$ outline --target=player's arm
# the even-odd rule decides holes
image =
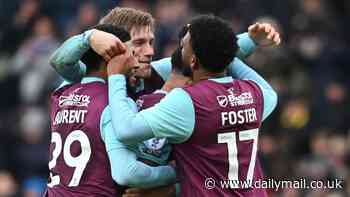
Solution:
[[[262,119],[264,120],[272,113],[275,108],[277,104],[278,97],[277,94],[266,80],[255,71],[247,65],[238,59],[237,58],[237,62],[235,65],[231,65],[228,70],[231,76],[232,76],[237,79],[242,79],[251,80],[257,83],[261,90],[264,98],[264,104],[263,115]]]
[[[108,33],[94,30],[90,30],[80,34],[72,37],[64,42],[52,55],[50,59],[50,62],[54,69],[65,79],[72,82],[77,82],[85,75],[86,67],[80,60],[84,53],[91,47],[107,61],[115,54],[119,46],[115,36]],[[238,40],[237,42],[240,48],[239,52],[237,54],[239,57],[244,58],[250,55],[255,49],[255,43],[246,32],[238,35]],[[165,81],[170,75],[171,69],[171,65],[170,58],[164,58],[164,59],[157,61],[151,63],[154,68],[162,77]]]
[[[60,75],[67,81],[76,82],[80,80],[84,76],[86,71],[86,67],[80,60],[83,55],[90,47],[89,40],[92,31],[87,31],[82,34],[74,36],[65,41],[51,56],[49,61],[51,65],[56,71]]]
[[[194,109],[192,101],[189,95],[183,89],[175,89],[165,96],[159,103],[152,107],[139,112],[132,111],[133,108],[128,100],[126,92],[126,84],[125,75],[110,75],[108,80],[109,86],[109,102],[112,118],[112,123],[118,140],[124,143],[131,144],[155,137],[166,137],[170,143],[180,143],[186,141],[191,135],[193,131],[195,120]],[[136,105],[134,101],[132,105]]]
[[[170,165],[153,167],[145,164],[137,160],[136,154],[126,147],[127,146],[118,141],[112,127],[109,107],[107,106],[102,115],[101,120],[101,135],[105,143],[106,148],[107,152],[111,165],[111,170],[113,179],[119,184],[129,186],[131,187],[146,188],[162,186],[172,184],[175,182],[176,177],[175,170]]]
[[[255,51],[256,47],[255,41],[253,40],[248,32],[237,35],[237,43],[239,47],[239,49],[236,55],[237,57],[242,59],[246,58],[250,55]],[[165,81],[168,79],[171,73],[171,67],[172,67],[171,63],[171,59],[172,58],[168,57],[155,61],[151,62],[152,66],[163,79]]]
[[[72,82],[76,82],[80,80],[85,74],[86,70],[86,65],[82,62],[80,60],[84,54],[90,47],[100,55],[108,62],[113,56],[125,50],[122,42],[117,37],[112,34],[94,29],[83,32],[85,33],[74,36],[67,40],[54,52],[50,58],[50,63],[53,67],[64,79]]]
[[[236,57],[234,61],[230,64],[228,69],[228,73],[235,78],[240,79],[246,79],[251,80],[257,83],[262,91],[264,99],[263,121],[272,113],[276,106],[278,98],[276,93],[267,81],[251,68]],[[261,45],[268,46],[279,45],[281,40],[280,39],[279,34],[270,24],[262,23],[264,24],[257,23],[250,26],[248,30],[250,35]]]
[[[239,34],[237,37],[237,44],[239,47],[236,57],[242,60],[246,58],[254,52],[257,46],[262,46],[262,47],[274,45],[278,45],[281,41],[279,35],[279,34],[273,26],[267,23],[256,23],[248,27],[248,33]],[[160,60],[152,62],[151,64],[158,73],[166,81],[170,75],[171,71],[171,62],[170,58],[165,58]],[[241,63],[235,58],[233,62],[229,65],[235,65]]]

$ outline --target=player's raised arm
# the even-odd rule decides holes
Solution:
[[[137,105],[127,97],[126,90],[126,79],[123,74],[128,72],[126,68],[128,63],[128,57],[121,55],[122,56],[117,56],[110,61],[108,65],[109,100],[112,118],[112,123],[117,139],[126,144],[131,144],[155,137],[165,137],[172,143],[179,143],[185,141],[190,136],[194,126],[194,111],[191,99],[189,97],[184,91],[179,89],[173,91],[168,95],[158,104],[154,107],[144,110],[138,113],[132,109]],[[179,104],[178,99],[189,104],[185,106]]]
[[[86,70],[86,67],[80,60],[85,52],[90,48],[89,40],[90,34],[91,36],[91,31],[87,31],[82,34],[74,36],[65,41],[51,56],[49,61],[51,65],[65,80],[73,82],[79,81],[85,74]]]
[[[233,66],[229,66],[229,71],[230,75],[237,79],[240,79],[251,80],[257,83],[259,86],[262,92],[264,99],[264,106],[263,115],[262,119],[264,120],[272,113],[275,108],[277,104],[278,98],[277,94],[266,80],[255,71],[237,58],[236,59],[236,64]]]
[[[111,166],[112,176],[113,178],[118,184],[126,186],[142,188],[147,188],[160,186],[167,185],[171,184],[175,182],[176,176],[174,168],[168,165],[162,166],[153,167],[138,161],[135,152],[131,151],[127,146],[118,141],[117,139],[111,122],[110,110],[108,106],[104,111],[101,124],[102,137],[104,140]]]
[[[85,52],[91,47],[95,52],[103,57],[105,61],[109,61],[113,56],[125,50],[122,45],[120,40],[115,36],[109,33],[101,31],[94,29],[92,29],[81,34],[74,36],[67,40],[54,52],[50,58],[50,63],[53,67],[64,79],[72,82],[76,82],[80,80],[85,74],[86,68],[85,64],[80,61]]]
[[[248,27],[248,33],[249,37],[251,37],[254,42],[263,47],[270,46],[276,46],[280,44],[281,42],[280,34],[279,33],[271,24],[267,23],[256,23]]]
[[[117,38],[105,32],[98,31],[94,30],[90,30],[80,34],[72,37],[64,42],[52,55],[50,59],[50,63],[53,67],[62,77],[68,81],[74,82],[78,81],[85,75],[86,67],[80,60],[84,53],[91,47],[108,62],[113,56],[117,54],[120,49]],[[251,34],[245,33],[237,35],[238,40],[237,43],[239,47],[239,51],[237,53],[237,57],[241,58],[245,58],[254,52],[255,48],[256,48],[255,41],[251,38]],[[165,58],[160,60],[151,62],[151,64],[153,67],[164,80],[168,79],[171,71],[171,65],[170,58]]]
[[[261,89],[264,97],[264,103],[263,120],[265,120],[272,112],[276,108],[278,98],[277,94],[266,80],[255,71],[236,57],[235,59],[229,66],[228,70],[229,74],[235,78],[240,79],[246,79],[251,80],[257,83]],[[270,46],[279,45],[281,41],[279,33],[271,25],[266,23],[261,24],[257,23],[252,25],[248,28],[249,34],[255,41],[257,43],[261,46]]]

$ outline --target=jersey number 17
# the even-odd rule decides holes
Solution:
[[[246,130],[238,132],[238,141],[244,141],[253,140],[253,144],[252,148],[250,161],[247,174],[246,180],[244,182],[240,182],[239,177],[239,168],[238,153],[236,132],[221,133],[218,134],[218,143],[226,143],[228,150],[228,160],[229,164],[228,177],[230,184],[230,188],[240,188],[240,186],[246,187],[251,185],[253,179],[256,160],[257,153],[258,137],[259,129],[257,128],[255,129]]]

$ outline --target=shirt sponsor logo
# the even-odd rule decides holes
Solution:
[[[234,91],[231,91],[230,89],[228,90],[229,94],[227,95],[221,95],[217,96],[217,100],[219,105],[224,108],[228,106],[229,105],[232,107],[247,105],[255,103],[252,95],[251,92],[244,92],[238,95],[234,94]]]
[[[84,95],[76,94],[76,92],[81,88],[79,88],[72,92],[69,96],[63,96],[63,95],[59,97],[59,107],[73,106],[80,107],[88,107],[88,106],[90,102],[90,96],[86,95]]]

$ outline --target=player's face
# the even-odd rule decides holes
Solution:
[[[127,80],[128,78],[128,80],[127,84],[129,89],[134,90],[135,87],[136,89],[137,85],[138,87],[140,82],[134,74],[130,74],[132,75],[128,76]]]
[[[138,59],[135,56],[133,50],[134,46],[133,48],[132,40],[130,40],[126,42],[123,43],[128,47],[129,50],[127,51],[130,53],[130,57],[129,66],[132,67],[131,72],[130,72],[126,75],[128,80],[127,84],[128,88],[133,88],[137,87],[139,82],[138,77],[134,74],[136,73],[135,70],[137,69],[134,69],[139,67]],[[106,72],[107,74],[107,71]]]
[[[192,69],[195,64],[195,60],[196,60],[190,41],[191,37],[189,32],[188,31],[182,40],[181,39],[181,44],[182,52],[181,50],[182,56],[182,60],[185,67],[186,67],[185,70],[192,70]],[[187,68],[188,67],[190,68]]]
[[[154,54],[154,33],[151,27],[149,26],[136,26],[131,29],[130,33],[131,37],[132,49],[134,52],[134,54],[137,59],[139,63],[139,69],[137,69],[136,73],[135,73],[137,77],[144,78],[150,77],[151,73],[151,66],[150,64],[152,60],[152,58]]]

